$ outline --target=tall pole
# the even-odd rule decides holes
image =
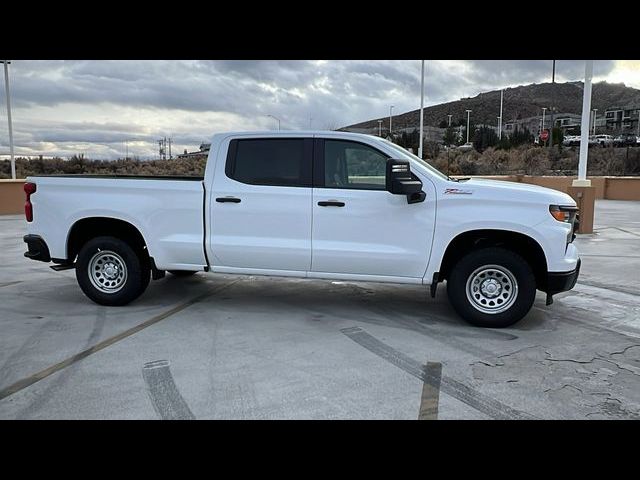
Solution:
[[[382,137],[382,120],[378,120],[379,128],[379,136]]]
[[[7,60],[3,60],[4,68],[5,85],[6,93],[7,112],[8,122],[8,128],[10,147],[10,155],[11,171],[12,179],[16,179],[16,173],[14,151],[12,124],[11,110],[10,99],[9,80],[8,71],[8,66],[11,62]]]
[[[392,110],[394,107],[392,104],[390,107],[389,124],[389,134],[391,137],[392,127]]]
[[[593,66],[593,60],[587,60],[585,63],[585,76],[583,96],[582,116],[581,123],[581,136],[579,160],[578,173],[578,180],[573,182],[573,186],[590,186],[590,181],[586,179],[587,169],[589,127],[591,105],[592,84]]]
[[[542,115],[542,120],[541,133],[544,131],[545,127],[545,115],[547,107],[542,107],[543,114]]]
[[[596,126],[597,114],[597,110],[599,109],[593,109],[594,113],[593,124],[593,135],[595,135],[596,131]]]
[[[553,60],[552,73],[552,89],[551,94],[552,98],[551,107],[551,126],[548,146],[551,148],[553,147],[553,138],[554,120],[555,98],[555,70],[556,60]]]
[[[418,153],[418,157],[422,159],[423,147],[423,117],[424,95],[424,59],[421,62],[421,89],[420,124],[419,144]]]
[[[467,138],[466,142],[468,145],[469,141],[469,134],[470,116],[470,112],[473,110],[466,110],[467,114],[467,134]]]
[[[501,90],[500,107],[500,111],[499,122],[498,135],[499,139],[501,139],[502,129],[503,107],[503,103],[504,89]]]
[[[448,115],[448,127],[451,127],[451,124],[452,114],[448,114],[447,117]]]

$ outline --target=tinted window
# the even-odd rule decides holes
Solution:
[[[229,155],[226,171],[229,177],[243,183],[259,185],[288,186],[310,186],[310,155],[305,155],[305,139],[248,139],[246,140],[234,140],[230,146]]]
[[[366,145],[354,142],[334,140],[325,140],[324,155],[325,186],[329,188],[343,188],[366,189],[384,190],[387,156],[375,149]]]

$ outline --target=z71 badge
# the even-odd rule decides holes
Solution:
[[[474,192],[471,190],[467,190],[455,188],[447,188],[446,190],[445,188],[444,194],[471,194]]]

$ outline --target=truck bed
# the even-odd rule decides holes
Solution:
[[[52,258],[67,259],[67,237],[76,222],[89,218],[103,217],[121,220],[135,226],[143,236],[149,252],[159,269],[203,269],[207,264],[204,252],[204,187],[201,177],[180,176],[84,175],[64,175],[30,176],[26,181],[36,183],[37,191],[31,196],[34,214],[31,233],[41,235],[49,246]]]

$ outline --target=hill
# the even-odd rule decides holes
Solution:
[[[555,112],[581,114],[582,110],[583,82],[552,83],[533,84],[504,89],[503,122],[508,122],[519,119],[540,115],[541,109],[555,104]],[[472,110],[471,118],[473,123],[492,125],[496,124],[500,108],[500,89],[475,96],[424,108],[424,125],[437,127],[443,120],[448,121],[448,114],[452,114],[452,124],[466,123],[466,109]],[[620,84],[602,82],[593,84],[592,97],[592,109],[598,109],[599,114],[614,107],[636,106],[640,107],[640,90]],[[419,108],[412,111],[393,116],[393,130],[407,128],[419,128]],[[383,128],[388,125],[388,116],[378,118],[341,128],[339,130],[356,129],[378,129],[378,119],[383,121]]]

